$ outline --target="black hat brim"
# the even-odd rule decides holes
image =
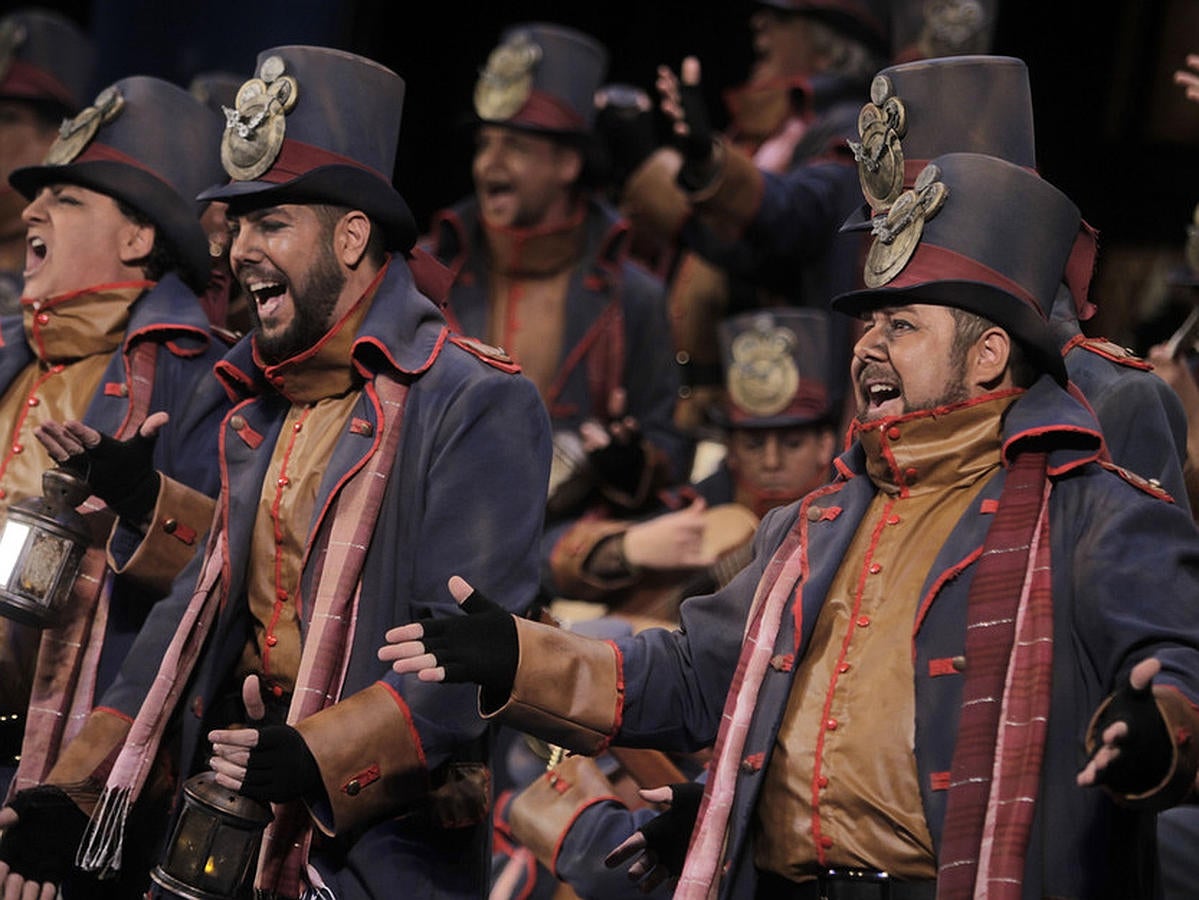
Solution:
[[[894,288],[870,288],[849,292],[835,297],[830,304],[834,310],[855,317],[882,307],[921,303],[960,308],[984,317],[1002,327],[1020,342],[1032,364],[1065,387],[1068,377],[1060,348],[1047,323],[1022,300],[1010,293],[987,283],[968,280],[938,280],[910,286]]]
[[[388,249],[408,252],[418,239],[415,219],[403,197],[391,186],[376,176],[357,168],[343,165],[330,165],[315,168],[287,182],[277,183],[262,181],[234,181],[207,189],[197,198],[204,201],[223,201],[236,208],[282,203],[327,203],[362,210],[382,227]]]
[[[202,285],[210,279],[212,262],[208,250],[208,242],[199,220],[200,206],[194,201],[183,198],[164,182],[147,172],[125,163],[108,160],[92,160],[64,165],[43,165],[20,168],[10,174],[9,183],[28,200],[32,200],[40,189],[50,184],[69,183],[103,193],[135,208],[149,219],[163,234],[175,250],[192,283]]]

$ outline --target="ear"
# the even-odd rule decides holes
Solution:
[[[360,210],[351,210],[342,217],[334,228],[333,239],[334,254],[347,269],[356,269],[362,261],[366,253],[372,231],[372,224],[368,216]]]
[[[151,224],[139,224],[127,219],[124,224],[120,226],[119,257],[122,264],[129,266],[135,266],[148,257],[153,248],[156,235],[156,227]]]
[[[583,167],[583,155],[580,150],[572,146],[561,146],[557,150],[559,179],[565,186],[573,185],[580,177]]]
[[[1010,380],[1009,362],[1012,347],[1010,335],[1003,328],[993,327],[984,332],[976,341],[968,358],[968,377],[971,383],[987,391],[994,390],[1003,386],[1005,378]]]

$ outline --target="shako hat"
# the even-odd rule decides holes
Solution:
[[[31,8],[17,11],[0,18],[0,99],[47,101],[60,105],[66,114],[73,114],[83,107],[93,86],[96,50],[90,37],[70,19],[51,11]]]
[[[1080,211],[1064,193],[1031,171],[1008,161],[980,154],[957,153],[937,156],[885,214],[870,223],[874,237],[866,258],[864,277],[866,287],[833,298],[833,309],[855,316],[883,306],[926,303],[957,307],[983,316],[1001,326],[1021,342],[1034,364],[1064,385],[1067,380],[1063,358],[1048,326],[1048,317],[1080,227]]]
[[[728,317],[717,326],[726,387],[723,402],[709,412],[709,417],[720,427],[742,429],[775,428],[828,422],[833,414],[829,384],[830,315],[824,310],[805,308],[767,308]]]
[[[886,208],[905,188],[909,188],[931,158],[948,153],[967,152],[994,156],[1034,170],[1036,164],[1033,111],[1027,66],[1021,59],[1006,56],[964,55],[916,61],[881,69],[872,82],[870,99],[859,115],[859,141],[853,145],[864,195],[873,209]]]
[[[389,249],[409,251],[416,241],[416,224],[409,207],[392,183],[406,86],[397,73],[365,57],[327,47],[294,45],[270,48],[259,53],[255,74],[237,91],[235,108],[225,107],[226,127],[220,142],[220,159],[231,182],[204,190],[200,199],[242,203],[325,203],[352,207],[366,213],[382,228]]]
[[[71,183],[104,193],[137,209],[157,227],[175,249],[193,284],[206,283],[211,265],[207,240],[198,218],[203,206],[195,201],[196,193],[221,173],[216,151],[221,121],[188,91],[174,84],[151,76],[130,76],[104,88],[89,107],[64,122],[42,165],[20,168],[11,173],[8,181],[29,200],[46,184]]]
[[[597,114],[594,99],[607,74],[609,54],[602,44],[578,30],[551,23],[534,22],[519,24],[505,29],[480,74],[474,90],[474,110],[478,122],[553,134],[584,136],[590,134]]]
[[[756,0],[757,4],[789,12],[802,14],[821,21],[860,42],[877,54],[889,58],[891,53],[891,10],[892,0]]]

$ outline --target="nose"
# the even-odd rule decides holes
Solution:
[[[776,470],[780,468],[782,458],[780,441],[778,434],[771,434],[767,436],[763,449],[762,464],[764,469],[769,470]]]
[[[23,209],[21,215],[22,220],[27,224],[44,221],[45,199],[49,190],[48,188],[42,188],[28,204]]]
[[[236,272],[240,264],[260,258],[260,254],[258,246],[253,236],[254,229],[242,227],[231,233],[229,241],[229,260],[231,268]]]
[[[881,327],[868,327],[855,343],[853,350],[854,357],[862,362],[885,359],[887,355]]]

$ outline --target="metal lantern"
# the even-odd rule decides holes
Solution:
[[[42,473],[42,498],[30,498],[9,508],[0,539],[0,615],[36,627],[52,626],[68,597],[91,538],[83,517],[75,508],[91,494],[88,483],[69,471],[57,467]]]
[[[162,862],[151,872],[152,881],[185,900],[230,900],[250,896],[257,854],[263,830],[273,817],[269,807],[216,784],[215,773],[209,771],[194,776],[185,782],[183,794],[184,805]]]

